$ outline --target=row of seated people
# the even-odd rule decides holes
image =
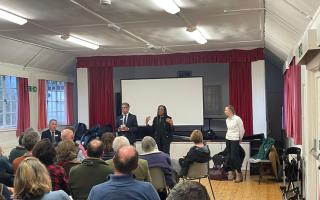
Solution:
[[[10,177],[15,177],[14,182],[14,187],[18,179],[18,174],[19,168],[26,158],[33,157],[37,158],[46,168],[50,177],[51,183],[50,190],[55,191],[62,190],[61,195],[69,194],[74,199],[87,199],[90,192],[94,186],[105,182],[108,178],[116,175],[116,171],[117,166],[114,162],[116,157],[116,152],[119,152],[122,147],[130,147],[128,139],[122,136],[114,138],[113,133],[104,133],[100,140],[96,139],[90,142],[86,149],[73,142],[73,130],[68,128],[61,131],[61,142],[55,147],[49,139],[40,140],[39,134],[30,129],[26,131],[23,137],[19,138],[20,145],[11,151],[8,161],[4,156],[0,156],[1,176],[3,177],[0,181],[10,186]],[[153,138],[147,136],[142,141],[142,148],[144,152],[138,157],[137,167],[131,170],[134,178],[139,181],[151,182],[149,168],[154,167],[159,167],[163,170],[168,187],[173,188],[176,184],[177,177],[185,175],[188,171],[188,166],[194,162],[207,162],[211,159],[208,146],[203,143],[202,133],[199,131],[194,131],[191,135],[191,139],[195,144],[190,150],[185,157],[178,161],[170,159],[169,155],[159,151]],[[11,188],[11,191],[17,198],[18,192]],[[27,195],[24,199],[28,199]],[[126,171],[127,175],[130,172]],[[138,195],[133,192],[132,194]]]

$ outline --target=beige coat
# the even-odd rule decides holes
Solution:
[[[143,159],[139,159],[138,162],[138,166],[133,172],[134,175],[136,180],[144,181],[149,182],[151,182],[151,178],[149,170],[147,161]],[[107,159],[106,163],[114,168],[114,164],[112,160],[112,159],[108,160]]]

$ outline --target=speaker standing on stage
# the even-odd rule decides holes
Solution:
[[[227,154],[228,152],[227,158],[228,156],[227,161],[228,164],[232,169],[233,170],[228,172],[228,179],[230,180],[234,179],[234,170],[236,173],[236,177],[235,182],[237,183],[242,182],[243,178],[242,177],[241,167],[242,163],[240,156],[240,143],[243,137],[245,132],[243,124],[243,122],[240,117],[235,114],[235,111],[233,106],[232,105],[228,105],[227,107],[226,105],[224,112],[227,117],[226,122],[227,127],[226,142]]]
[[[136,134],[138,130],[138,125],[136,116],[130,113],[129,114],[130,105],[127,103],[125,102],[121,104],[121,109],[122,113],[121,115],[117,117],[116,122],[117,131],[119,136],[123,136],[127,137],[131,145],[133,145],[136,140]]]
[[[154,137],[156,141],[159,150],[164,152],[168,154],[170,154],[170,144],[172,140],[173,134],[173,122],[171,117],[167,115],[167,110],[165,106],[163,105],[159,105],[158,108],[157,112],[157,116],[153,118],[152,128],[154,133]],[[151,118],[149,115],[146,119],[146,126],[150,126],[148,124]]]

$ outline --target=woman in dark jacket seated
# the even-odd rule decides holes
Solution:
[[[199,130],[194,130],[191,135],[190,140],[190,141],[194,142],[194,146],[190,148],[189,153],[188,151],[187,155],[182,158],[179,159],[179,162],[181,166],[180,176],[185,176],[188,174],[189,166],[194,162],[205,163],[209,161],[211,159],[210,154],[210,150],[208,146],[209,145],[204,144],[203,141],[203,135],[201,131]]]

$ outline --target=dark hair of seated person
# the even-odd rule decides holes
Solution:
[[[54,164],[54,162],[56,158],[56,151],[54,146],[49,139],[45,139],[40,141],[34,146],[34,147],[32,151],[32,155],[40,160],[46,166]]]
[[[184,182],[180,182],[176,185],[174,187],[170,192],[167,198],[167,200],[196,200],[194,199],[201,200],[210,200],[210,198],[208,194],[206,189],[201,183],[193,181],[182,181]]]

